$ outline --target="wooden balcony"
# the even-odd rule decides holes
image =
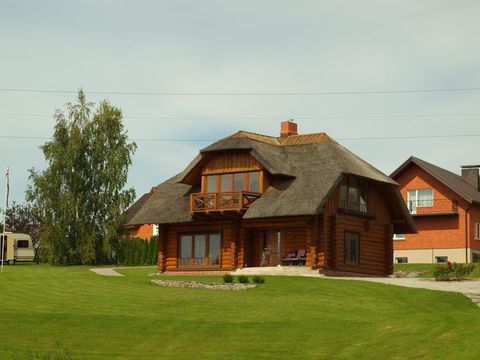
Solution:
[[[228,211],[243,211],[249,208],[249,206],[262,194],[258,193],[241,191],[235,192],[207,193],[195,193],[190,195],[190,211],[193,213],[201,213]]]
[[[432,199],[428,200],[407,201],[406,203],[409,210],[412,216],[422,216],[445,215],[458,215],[458,203],[456,200],[444,199]]]

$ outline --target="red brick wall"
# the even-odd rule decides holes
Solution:
[[[154,225],[152,224],[145,224],[141,225],[132,227],[128,227],[127,229],[129,237],[136,238],[140,238],[148,240],[153,236],[153,229]]]
[[[419,249],[444,248],[461,248],[466,246],[465,233],[465,220],[468,203],[457,194],[437,180],[415,164],[412,164],[396,181],[400,184],[400,188],[403,198],[407,200],[407,191],[415,189],[425,189],[429,188],[433,189],[433,194],[434,200],[441,199],[458,200],[458,215],[441,215],[419,217],[414,218],[419,234],[406,234],[406,240],[394,241],[394,250]]]

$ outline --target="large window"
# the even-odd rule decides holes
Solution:
[[[349,232],[345,232],[344,247],[344,258],[346,264],[359,264],[359,237],[358,233]]]
[[[409,209],[412,214],[416,213],[416,209],[420,207],[433,207],[433,189],[415,189],[413,190],[408,190],[407,199]]]
[[[368,189],[368,183],[363,180],[353,176],[348,176],[344,178],[344,179],[340,187],[340,208],[367,213],[368,211],[368,205],[367,201]]]
[[[215,267],[220,265],[221,247],[221,237],[219,233],[212,233],[208,234],[181,235],[179,241],[179,253],[180,257],[179,262],[179,267]]]
[[[253,171],[251,172],[245,172],[226,174],[205,176],[205,193],[228,192],[232,192],[241,191],[259,193],[260,191],[260,171]]]

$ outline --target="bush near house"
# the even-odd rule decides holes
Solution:
[[[445,265],[438,265],[435,270],[433,275],[434,275],[435,280],[440,281],[463,280],[466,279],[468,275],[472,273],[475,270],[476,266],[475,264],[464,264],[452,262],[449,262]]]
[[[139,238],[123,238],[118,241],[116,252],[116,262],[120,265],[157,265],[158,241],[158,236],[153,236],[150,241]]]

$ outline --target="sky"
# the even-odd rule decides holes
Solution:
[[[240,129],[277,136],[282,120],[293,119],[298,123],[299,133],[326,132],[350,150],[388,175],[412,154],[459,174],[461,164],[480,164],[480,91],[462,91],[313,95],[258,95],[264,93],[339,92],[480,88],[480,20],[480,1],[397,1],[245,0],[240,2],[204,0],[156,1],[47,1],[0,0],[0,169],[11,168],[10,199],[22,203],[28,184],[28,168],[44,169],[46,165],[40,147],[45,139],[19,139],[14,136],[51,137],[54,125],[53,112],[76,100],[74,92],[82,87],[90,101],[108,100],[123,111],[125,128],[138,145],[129,174],[128,186],[134,187],[138,196],[182,170],[201,148]],[[146,92],[163,93],[247,93],[255,95],[139,95]],[[71,91],[62,93],[11,91],[6,89]],[[424,136],[466,135],[476,136],[418,138]],[[411,137],[406,139],[370,139],[379,137]],[[140,139],[172,140],[176,141],[144,141]]]

